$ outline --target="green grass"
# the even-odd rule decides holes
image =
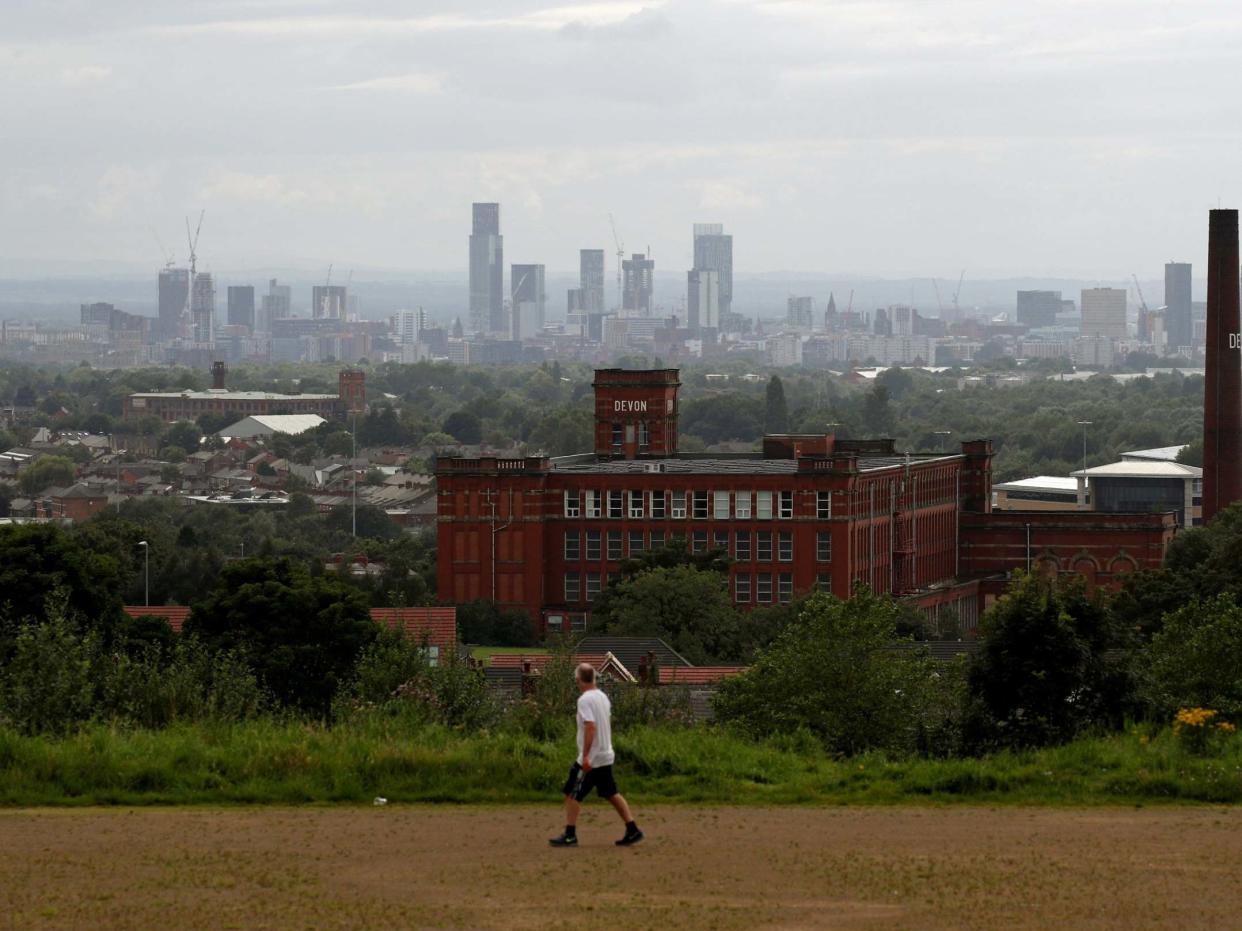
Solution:
[[[416,727],[393,718],[373,718],[332,728],[269,720],[233,725],[183,724],[157,732],[96,726],[64,738],[28,737],[0,729],[0,805],[196,804],[243,803],[361,803],[381,794],[393,802],[544,803],[556,797],[572,754],[572,739],[549,744],[513,731],[469,735],[438,727]],[[952,802],[1084,805],[1189,802],[1233,803],[1242,799],[1242,737],[1223,741],[1211,756],[1190,755],[1167,730],[1144,743],[1136,733],[1089,739],[1046,750],[998,754],[982,759],[889,759],[877,754],[835,761],[801,740],[754,744],[713,729],[634,728],[618,736],[618,776],[625,793],[643,801],[737,804],[886,804],[908,802]]]
[[[550,649],[531,647],[511,647],[477,646],[471,648],[471,656],[476,660],[485,661],[485,665],[490,665],[491,657],[498,655],[539,655],[551,653]]]

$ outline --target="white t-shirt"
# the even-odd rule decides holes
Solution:
[[[611,704],[607,695],[596,687],[581,693],[577,702],[577,735],[578,763],[582,764],[582,754],[584,743],[584,722],[594,722],[595,732],[591,747],[590,764],[592,768],[612,765],[615,757],[611,741]]]

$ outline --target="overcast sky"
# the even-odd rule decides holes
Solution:
[[[152,228],[181,262],[185,259],[184,215],[207,209],[199,251],[204,265],[232,270],[282,265],[428,270],[465,268],[471,200],[500,200],[506,262],[544,262],[552,271],[576,267],[578,247],[612,247],[609,211],[628,252],[651,248],[661,270],[689,267],[692,222],[723,222],[732,234],[738,272],[789,270],[876,275],[1001,275],[1156,276],[1167,259],[1204,260],[1208,207],[1242,203],[1242,2],[1095,0],[892,0],[607,0],[558,6],[533,0],[195,0],[4,0],[0,14],[0,253],[7,261],[90,260],[156,267],[162,262]]]

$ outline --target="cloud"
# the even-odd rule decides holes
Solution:
[[[738,182],[727,180],[702,180],[691,184],[698,190],[700,207],[706,209],[756,209],[764,206],[764,200],[759,196],[749,192]]]
[[[99,84],[108,80],[113,74],[112,66],[96,65],[80,65],[80,66],[64,68],[60,73],[61,84],[71,87],[84,87]]]
[[[369,79],[335,86],[331,89],[346,91],[392,91],[419,94],[437,94],[443,92],[443,74],[414,73],[394,75]]]

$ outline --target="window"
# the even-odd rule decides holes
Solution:
[[[827,562],[831,561],[831,533],[822,531],[816,533],[816,559],[820,562]]]
[[[601,590],[601,576],[599,572],[586,572],[586,601],[591,602],[598,596]]]
[[[782,519],[792,519],[794,507],[793,500],[793,491],[781,491],[779,494],[779,517]]]
[[[623,444],[623,425],[619,422],[612,422],[612,441],[611,445],[615,448],[620,448]]]
[[[757,541],[756,554],[757,561],[762,562],[771,562],[773,553],[772,544],[772,533],[769,531],[761,531],[756,534]]]
[[[648,422],[644,420],[639,422],[638,429],[638,442],[640,447],[645,448],[649,447],[650,443],[649,434],[649,427]]]
[[[692,552],[697,553],[705,552],[707,548],[707,531],[703,530],[697,530],[692,532]]]
[[[751,550],[751,535],[749,531],[738,531],[735,536],[735,560],[739,562],[750,562],[752,553]]]
[[[601,509],[601,492],[593,490],[589,490],[585,492],[586,498],[586,516],[589,518],[598,518],[602,516]]]
[[[729,534],[727,530],[718,530],[713,532],[713,548],[728,554]]]
[[[644,549],[644,533],[640,530],[631,530],[629,533],[629,553],[631,557],[641,553]]]
[[[586,627],[586,616],[582,614],[570,615],[570,627],[572,631],[585,631]]]
[[[708,518],[708,511],[709,507],[707,491],[693,491],[693,517],[697,520],[703,520]]]
[[[751,600],[751,577],[749,573],[740,573],[734,576],[734,586],[735,602],[740,603],[749,603]]]
[[[792,600],[793,586],[793,578],[791,573],[780,573],[778,577],[778,599],[781,604],[788,604]]]
[[[567,561],[578,561],[581,557],[581,532],[576,529],[565,531],[564,548],[564,559]]]
[[[751,493],[747,491],[735,493],[735,515],[737,519],[750,519],[751,515]]]
[[[652,519],[664,519],[666,516],[666,492],[662,490],[651,492],[650,510]]]
[[[580,493],[577,491],[566,491],[564,498],[564,516],[567,518],[579,518],[581,510],[581,504]]]
[[[567,604],[578,603],[581,599],[581,580],[580,573],[576,572],[566,573],[564,580],[564,599]]]
[[[672,496],[671,517],[674,519],[686,519],[686,491],[673,491]]]
[[[641,491],[628,491],[629,499],[629,517],[632,519],[642,519],[644,516],[644,493]]]
[[[618,519],[624,517],[624,494],[621,490],[608,491],[608,517]]]
[[[778,534],[778,560],[782,562],[793,562],[793,532],[783,531]]]
[[[713,518],[719,520],[727,520],[730,516],[730,493],[727,491],[717,491],[713,493]]]
[[[665,532],[662,530],[652,530],[650,533],[650,546],[652,550],[662,549],[665,544]]]
[[[620,561],[623,557],[623,543],[622,532],[619,530],[611,530],[607,532],[607,559],[610,561]]]
[[[826,520],[831,518],[831,493],[827,491],[820,491],[816,493],[816,499],[817,519]]]
[[[824,573],[819,573],[816,577],[816,588],[822,592],[831,592],[831,575]]]
[[[771,603],[772,599],[772,573],[757,573],[756,596],[756,600],[760,603]],[[589,598],[589,582],[588,580],[588,600]]]
[[[601,531],[597,530],[586,530],[586,561],[599,561],[601,558]]]
[[[772,518],[772,492],[761,491],[756,493],[756,506],[755,515],[757,519],[763,520]]]

